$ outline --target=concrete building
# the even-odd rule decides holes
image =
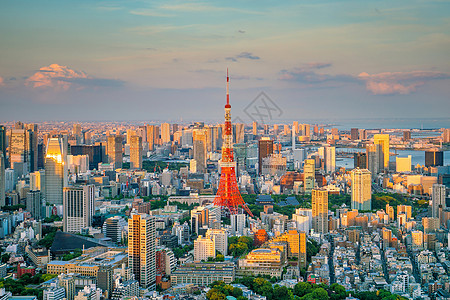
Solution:
[[[235,236],[237,235],[241,235],[242,236],[244,234],[244,230],[246,222],[246,215],[244,214],[232,214],[231,216],[230,214],[231,228],[231,234]]]
[[[225,256],[229,253],[227,252],[228,246],[228,235],[226,230],[224,229],[209,229],[206,233],[206,238],[211,238],[214,242],[215,246],[215,250],[220,252],[221,254]]]
[[[204,173],[206,172],[207,150],[207,137],[206,130],[202,129],[195,129],[193,132],[193,158],[196,162],[196,172],[199,173]]]
[[[232,283],[235,279],[235,264],[232,262],[225,262],[203,263],[196,262],[192,263],[188,263],[178,267],[172,274],[171,277],[172,285],[189,284],[194,284],[199,286],[204,287],[208,286],[215,281],[222,281],[228,284]]]
[[[268,249],[264,248],[260,248],[251,251],[246,257],[245,259],[239,259],[238,265],[239,267],[238,274],[241,276],[250,276],[267,275],[273,277],[281,277],[282,272],[284,267],[286,263],[286,258],[282,254],[281,250],[276,248]]]
[[[30,191],[27,193],[26,206],[26,210],[30,212],[32,216],[35,220],[40,220],[42,217],[42,212],[41,214],[42,208],[41,197],[41,193],[38,189],[37,191]]]
[[[135,276],[135,279],[139,281],[141,287],[152,290],[156,289],[156,240],[155,217],[144,214],[132,214],[131,218],[128,221],[128,229],[129,233],[128,238],[128,264],[131,271]]]
[[[352,184],[351,189],[351,209],[363,210],[368,211],[366,210],[371,210],[371,183],[372,185],[371,178],[371,174],[369,170],[356,168],[351,171],[351,180]]]
[[[130,168],[133,169],[141,169],[142,167],[142,158],[143,152],[142,141],[142,137],[135,135],[130,137]]]
[[[46,202],[52,205],[63,205],[63,188],[65,180],[67,176],[65,165],[65,155],[66,151],[64,151],[63,146],[62,140],[59,138],[50,138],[48,142],[45,159],[45,196]]]
[[[431,195],[432,193],[431,209],[433,219],[434,218],[441,218],[442,210],[446,208],[446,201],[445,203],[446,195],[446,189],[445,185],[438,184],[434,184],[433,183]]]
[[[389,134],[375,134],[374,137],[374,144],[377,145],[381,145],[382,153],[383,153],[384,169],[388,170],[389,168],[389,159],[390,153],[389,155],[390,149],[390,139]]]
[[[216,252],[215,243],[210,235],[210,237],[204,237],[200,234],[197,239],[194,242],[194,260],[197,261],[208,261],[206,260],[210,257],[214,257],[213,258],[216,256]]]
[[[95,189],[94,185],[87,185],[85,186],[64,188],[63,207],[63,229],[65,232],[80,233],[82,229],[90,227],[92,223],[94,212]]]
[[[304,176],[304,192],[307,193],[311,193],[315,186],[315,163],[314,159],[306,159],[304,162],[303,172]]]
[[[412,165],[411,160],[412,156],[410,155],[407,157],[396,157],[396,172],[398,173],[411,172],[411,167]]]
[[[122,168],[123,158],[122,149],[122,145],[123,139],[121,135],[109,135],[107,139],[107,150],[108,162],[114,164],[114,169],[121,168]]]
[[[319,233],[324,234],[328,233],[328,193],[326,190],[316,189],[312,189],[312,207],[313,227],[314,231]]]
[[[104,224],[103,225],[103,232],[105,237],[107,238],[111,238],[112,242],[116,243],[116,244],[121,242],[122,240],[122,234],[124,230],[124,229],[127,225],[125,219],[120,216],[114,216],[105,220]]]

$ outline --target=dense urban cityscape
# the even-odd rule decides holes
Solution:
[[[421,130],[375,129],[354,128],[343,130],[324,124],[253,124],[232,123],[228,72],[224,124],[171,124],[69,123],[13,123],[0,126],[0,240],[2,248],[0,271],[1,297],[6,300],[26,295],[46,300],[123,299],[295,299],[370,299],[402,296],[411,299],[448,299],[450,292],[449,270],[450,266],[450,208],[447,191],[450,187],[450,164],[444,165],[444,155],[450,142],[450,129]],[[412,155],[402,156],[396,152],[402,149],[410,149],[424,156],[424,164],[412,165]],[[353,159],[353,166],[347,167],[337,165],[344,158]]]
[[[450,0],[363,1],[305,0],[262,1],[210,0],[113,0],[41,1],[0,1],[0,300],[450,300]]]

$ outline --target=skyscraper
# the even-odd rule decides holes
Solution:
[[[231,223],[231,231],[232,235],[236,236],[237,235],[243,235],[246,221],[246,215],[244,214],[233,214],[235,215],[230,215]]]
[[[374,137],[374,144],[377,145],[381,145],[381,149],[383,154],[384,165],[384,169],[388,170],[389,168],[389,157],[390,145],[389,134],[375,134]]]
[[[314,159],[308,159],[304,160],[303,172],[304,176],[304,192],[307,193],[311,193],[315,185],[315,163]]]
[[[170,125],[169,123],[162,123],[161,126],[161,139],[163,144],[170,143],[171,140]]]
[[[313,227],[314,231],[319,233],[324,234],[328,233],[328,193],[326,190],[318,189],[312,189],[312,207]]]
[[[335,171],[336,166],[335,153],[335,147],[326,147],[324,148],[324,152],[325,172],[329,174],[336,172]]]
[[[147,141],[149,145],[149,150],[152,151],[154,150],[155,138],[155,126],[153,125],[148,125],[147,123]]]
[[[442,210],[446,208],[446,189],[445,185],[437,184],[433,184],[432,189],[432,198],[431,209],[432,215],[431,217],[440,219],[442,211]]]
[[[7,167],[8,163],[6,153],[7,148],[6,139],[6,130],[5,126],[1,125],[0,126],[0,151],[3,155],[4,162],[5,164],[5,170]]]
[[[267,137],[262,137],[258,142],[258,166],[259,174],[263,173],[262,172],[262,164],[263,158],[265,158],[273,154],[273,140]]]
[[[131,145],[131,137],[137,135],[135,130],[129,129],[128,128],[126,133],[127,137],[127,144]]]
[[[50,138],[48,142],[45,160],[45,197],[46,201],[52,205],[63,205],[63,191],[65,172],[64,163],[64,152],[61,139],[59,138]]]
[[[374,177],[384,169],[384,155],[382,151],[382,146],[379,144],[370,144],[366,146],[367,166],[373,177]]]
[[[244,141],[244,130],[245,124],[241,123],[237,123],[233,125],[233,131],[234,142],[237,143],[243,143]]]
[[[123,157],[122,154],[122,136],[118,135],[109,135],[107,141],[107,148],[108,162],[110,163],[114,163],[114,169],[121,168],[122,168]]]
[[[141,169],[142,167],[142,154],[143,150],[142,145],[142,138],[139,136],[135,135],[130,137],[130,168],[133,169]]]
[[[351,171],[351,180],[352,184],[351,189],[351,209],[364,210],[371,210],[371,174],[369,170],[357,168]]]
[[[299,129],[299,135],[309,137],[310,135],[310,124],[300,124],[299,127],[300,131]]]
[[[367,155],[366,153],[358,152],[359,153],[354,153],[354,168],[367,169]]]
[[[5,160],[2,152],[0,152],[0,208],[4,206],[5,206],[5,183],[6,185],[5,178]],[[0,133],[1,135],[1,131]]]
[[[436,149],[432,150],[429,150],[425,151],[425,166],[428,167],[443,166],[444,160],[444,152]]]
[[[206,133],[204,129],[195,129],[193,132],[193,158],[196,162],[197,170],[198,173],[203,173],[207,170],[206,169],[207,147],[206,146],[207,141],[206,140]]]
[[[155,218],[146,214],[132,214],[128,222],[128,265],[135,277],[143,288],[148,288],[151,290],[155,290],[156,274],[156,250],[155,245],[156,239],[155,222]]]
[[[357,128],[351,128],[351,140],[358,140],[359,138],[359,129]]]
[[[64,188],[63,207],[63,230],[66,232],[71,232],[78,233],[83,229],[91,226],[95,208],[94,210],[95,189],[94,185],[84,185],[86,186],[72,187],[68,187]]]
[[[26,205],[26,209],[32,216],[35,220],[40,220],[42,216],[41,213],[42,206],[41,201],[41,192],[38,190],[32,191],[30,190],[27,194]]]
[[[77,145],[80,144],[81,144],[83,135],[82,134],[81,124],[73,124],[72,134],[76,139]]]

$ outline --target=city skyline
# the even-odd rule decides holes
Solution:
[[[230,81],[232,92],[234,115],[246,123],[252,122],[243,110],[263,91],[278,105],[282,113],[269,121],[275,122],[299,119],[338,120],[365,118],[387,118],[418,119],[413,125],[417,127],[431,119],[443,118],[436,127],[445,127],[449,120],[447,116],[450,70],[448,55],[450,40],[449,4],[441,1],[407,1],[396,2],[380,1],[375,3],[315,1],[273,3],[207,2],[113,2],[85,1],[73,3],[29,2],[25,5],[9,2],[1,4],[0,19],[2,37],[0,71],[0,119],[6,121],[22,119],[36,121],[49,120],[193,120],[218,121],[222,119],[220,108],[224,98],[223,80],[226,68],[230,67]]]

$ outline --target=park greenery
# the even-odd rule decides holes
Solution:
[[[44,218],[43,223],[54,223],[56,221],[62,221],[62,217],[61,217],[57,215],[52,215],[49,217]]]
[[[7,211],[18,211],[20,209],[26,209],[26,206],[22,204],[18,204],[16,205],[4,206],[0,209],[6,212]]]
[[[52,246],[58,227],[48,226],[43,226],[42,231],[43,237],[38,243],[38,245],[48,248],[49,248]]]
[[[393,299],[403,300],[404,298],[384,290],[379,290],[375,292],[347,292],[343,286],[335,283],[329,286],[324,284],[313,284],[306,282],[300,282],[295,285],[294,288],[288,288],[284,286],[274,285],[272,281],[262,276],[256,277],[246,276],[236,280],[235,283],[241,283],[254,292],[265,297],[269,300],[282,299],[295,300],[299,299],[304,300],[312,300],[316,299],[325,300],[342,300],[347,298],[350,294],[355,297],[361,300],[395,300]],[[220,298],[219,292],[213,292],[210,294],[219,294],[214,298],[207,298],[210,299],[226,299],[224,298]],[[221,285],[217,283],[213,283],[213,285]]]
[[[146,170],[148,172],[154,172],[156,168],[156,172],[162,172],[163,169],[167,168],[171,171],[175,170],[178,171],[183,167],[185,167],[189,164],[185,163],[175,162],[169,162],[169,163],[161,161],[152,161],[144,160],[142,163],[142,169]],[[123,169],[129,169],[130,167],[130,163],[128,162],[124,162],[122,166]]]
[[[241,289],[224,283],[223,281],[215,281],[210,285],[211,289],[207,292],[206,296],[208,300],[225,300],[227,296],[231,296],[236,298],[239,300],[244,300],[248,298],[243,297],[243,293]]]
[[[183,247],[180,246],[172,249],[174,256],[178,259],[182,257],[190,251],[191,251],[195,248],[194,247],[193,245],[187,245]]]
[[[0,277],[0,288],[5,288],[5,290],[10,291],[14,295],[18,296],[22,296],[33,295],[38,297],[39,300],[43,298],[43,289],[33,288],[29,287],[29,285],[38,285],[53,278],[58,275],[45,274],[39,273],[31,277],[31,274],[26,274],[22,275],[19,279],[15,280],[11,278],[5,279]]]
[[[228,253],[233,256],[237,258],[247,253],[253,249],[253,239],[250,237],[244,236],[238,237],[234,236],[228,238]]]
[[[62,258],[63,261],[68,261],[78,257],[82,255],[82,250],[80,249],[75,249],[73,252],[63,255]]]

